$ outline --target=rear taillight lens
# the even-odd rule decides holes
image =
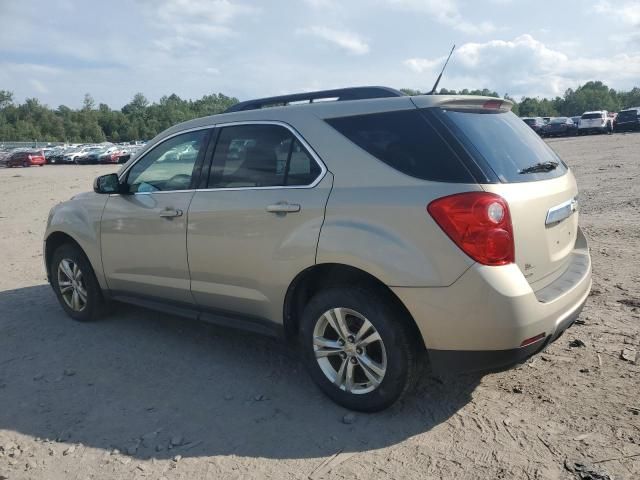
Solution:
[[[513,263],[515,259],[513,232],[508,204],[500,195],[484,192],[468,192],[440,198],[433,201],[428,205],[427,210],[436,222],[453,241],[461,249],[474,260],[485,265],[497,266]]]
[[[486,101],[483,105],[483,108],[486,109],[498,110],[502,107],[503,101],[501,100],[488,100],[490,101]]]

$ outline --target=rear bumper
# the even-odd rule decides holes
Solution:
[[[617,123],[614,127],[614,131],[618,132],[625,131],[639,131],[640,129],[640,123],[638,122],[627,122],[623,123]]]
[[[599,127],[580,127],[578,130],[579,133],[587,134],[592,133],[604,133],[609,131],[609,127],[607,126],[603,126]]]
[[[521,363],[543,350],[551,343],[557,340],[575,321],[579,316],[586,302],[586,297],[583,303],[558,323],[553,333],[530,345],[524,347],[502,350],[481,350],[477,351],[453,350],[440,350],[428,349],[429,356],[432,368],[435,372],[451,374],[480,371],[493,371],[505,369]]]
[[[433,369],[438,373],[489,370],[505,367],[522,361],[541,350],[551,342],[556,340],[575,320],[586,302],[591,286],[591,263],[585,237],[580,232],[565,272],[545,288],[534,292],[516,264],[499,267],[489,267],[475,264],[451,286],[442,288],[414,288],[394,287],[393,290],[415,319],[429,353]],[[541,335],[541,340],[525,347],[520,346],[527,340]]]

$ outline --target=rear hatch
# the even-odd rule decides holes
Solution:
[[[604,115],[599,113],[587,113],[582,115],[579,126],[581,128],[599,128],[605,126],[606,122]]]
[[[567,126],[566,119],[560,119],[558,120],[552,120],[547,126],[547,131],[552,132],[560,132],[566,130]]]
[[[433,124],[437,122],[444,127],[445,135],[462,148],[458,150],[478,179],[483,189],[501,196],[507,201],[511,216],[514,235],[515,259],[523,274],[535,290],[542,288],[560,275],[569,261],[576,240],[578,221],[576,198],[577,190],[575,179],[568,168],[551,148],[523,122],[510,111],[511,103],[479,98],[475,100],[448,101],[435,108],[422,109]],[[428,100],[414,97],[417,107],[428,106]]]
[[[619,112],[615,122],[619,125],[627,123],[638,123],[639,111],[635,109],[630,110],[626,110]]]

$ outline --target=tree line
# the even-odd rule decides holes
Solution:
[[[197,100],[185,100],[174,94],[162,97],[158,102],[150,103],[142,93],[138,93],[121,110],[113,109],[103,103],[97,105],[91,94],[86,94],[81,108],[75,110],[63,105],[53,110],[35,98],[27,98],[24,103],[15,103],[12,92],[0,89],[0,141],[45,141],[78,143],[110,141],[115,142],[150,139],[163,130],[177,123],[199,117],[221,113],[239,100],[221,93],[206,95]],[[514,102],[513,112],[521,116],[575,116],[589,110],[606,110],[615,112],[631,106],[640,106],[640,87],[635,87],[628,91],[614,90],[600,81],[590,81],[575,89],[567,89],[563,96],[550,99],[544,98],[524,97],[517,101],[505,93],[504,97]],[[442,88],[439,94],[483,95],[497,98],[501,97],[497,92],[485,89],[455,91]],[[417,90],[403,89],[404,93],[412,95],[423,93]]]

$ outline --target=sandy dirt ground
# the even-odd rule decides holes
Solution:
[[[580,186],[581,223],[590,241],[594,268],[593,292],[579,322],[545,352],[518,368],[500,373],[441,378],[425,375],[416,392],[396,406],[380,414],[352,416],[322,395],[284,344],[274,340],[129,307],[119,307],[111,317],[92,324],[78,324],[65,317],[45,279],[40,249],[48,210],[55,203],[90,188],[94,176],[114,170],[111,166],[51,166],[23,169],[0,169],[0,470],[0,479],[66,479],[332,478],[507,479],[640,478],[640,361],[634,361],[640,342],[640,134],[551,140],[551,144],[573,169]]]

